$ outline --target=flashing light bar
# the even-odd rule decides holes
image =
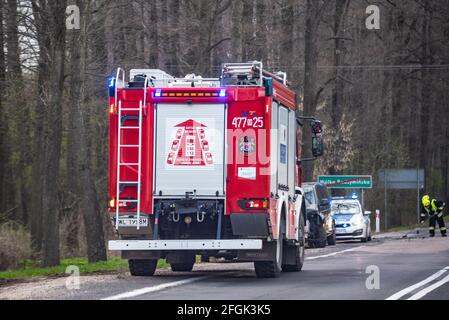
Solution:
[[[162,97],[167,98],[180,98],[185,97],[192,98],[190,97],[207,98],[216,98],[218,97],[223,98],[227,97],[227,93],[225,89],[219,90],[221,91],[207,92],[183,92],[163,91],[159,89],[154,92],[154,97],[158,98]]]

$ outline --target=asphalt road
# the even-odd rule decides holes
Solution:
[[[344,299],[358,300],[449,299],[449,238],[416,238],[400,239],[400,236],[373,239],[372,243],[349,242],[339,243],[333,247],[307,250],[307,260],[301,273],[286,273],[275,279],[256,279],[252,264],[221,263],[217,264],[198,264],[192,273],[174,273],[168,270],[161,270],[152,278],[131,277],[128,273],[107,275],[84,276],[80,278],[79,288],[70,281],[68,290],[66,278],[36,280],[32,282],[0,286],[0,299],[53,299],[60,300],[85,299],[188,300],[249,300]]]

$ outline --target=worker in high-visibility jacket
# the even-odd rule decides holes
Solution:
[[[445,203],[436,199],[431,199],[430,195],[424,195],[422,199],[421,213],[420,218],[422,224],[425,221],[427,216],[429,217],[429,231],[430,237],[434,237],[435,233],[436,223],[438,223],[442,237],[447,237],[447,231],[445,226],[445,222],[443,216],[445,207]]]

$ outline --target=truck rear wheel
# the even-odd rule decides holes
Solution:
[[[283,253],[284,239],[284,227],[285,225],[283,221],[280,230],[279,238],[276,245],[276,253],[273,261],[258,261],[254,262],[255,270],[257,278],[274,278],[281,272],[282,268]]]
[[[294,257],[295,264],[282,265],[282,271],[285,272],[298,272],[302,270],[305,258],[305,246],[306,242],[305,235],[305,230],[304,217],[301,213],[299,224],[299,228],[298,232],[299,234],[298,238],[299,240],[299,244],[295,245],[294,252],[295,256]]]
[[[192,263],[173,263],[171,264],[171,268],[173,272],[190,272],[193,270],[194,262]]]
[[[129,260],[128,262],[129,266],[129,270],[132,276],[139,276],[148,277],[153,276],[156,270],[157,266],[158,260]]]

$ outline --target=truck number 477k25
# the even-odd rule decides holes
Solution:
[[[235,117],[232,122],[232,126],[237,129],[254,128],[263,128],[264,126],[264,118],[262,117],[247,118],[245,117]]]

